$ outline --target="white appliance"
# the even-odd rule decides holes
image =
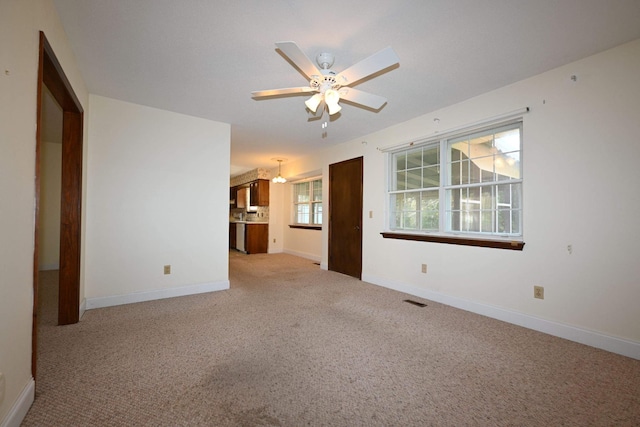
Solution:
[[[236,249],[239,251],[246,253],[245,246],[245,227],[246,227],[245,223],[238,222],[237,224],[236,222]]]

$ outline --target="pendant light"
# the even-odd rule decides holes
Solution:
[[[282,159],[276,158],[271,160],[277,160],[279,164],[278,175],[272,179],[272,182],[278,184],[284,183],[287,181],[286,180],[281,174],[281,165],[282,161],[284,161],[287,159]]]

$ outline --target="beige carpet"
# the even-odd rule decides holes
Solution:
[[[39,367],[35,402],[23,426],[483,426],[640,426],[640,362],[358,281],[344,275],[320,270],[313,262],[285,254],[246,255],[232,254],[230,261],[231,290],[226,291],[88,311],[79,324],[61,327],[53,326],[55,310],[41,317]],[[44,274],[42,295],[54,294],[55,282]],[[424,308],[402,301],[407,298],[427,303]]]

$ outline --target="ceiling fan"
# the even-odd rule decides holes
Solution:
[[[342,110],[339,104],[340,98],[378,111],[387,102],[386,98],[355,89],[350,86],[399,62],[399,58],[390,46],[361,61],[341,72],[337,73],[331,69],[334,62],[334,55],[327,53],[321,53],[317,55],[316,60],[320,68],[316,67],[313,63],[293,41],[275,43],[277,47],[306,75],[309,80],[308,86],[257,91],[252,92],[253,99],[283,95],[293,95],[316,92],[304,103],[312,113],[322,115],[326,105],[330,116]]]

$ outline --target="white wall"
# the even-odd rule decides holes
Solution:
[[[228,288],[228,221],[230,125],[91,95],[90,103],[87,192],[86,255],[86,287],[87,309],[91,308],[212,290]],[[171,275],[163,275],[163,265],[171,265]]]
[[[41,147],[40,170],[40,189],[39,222],[39,250],[38,261],[40,270],[59,269],[61,190],[61,183],[62,143],[42,142]]]
[[[283,168],[284,177],[322,168],[327,177],[328,164],[364,155],[363,279],[368,281],[503,319],[596,346],[640,358],[640,282],[640,265],[637,261],[637,241],[640,231],[637,215],[640,210],[640,198],[636,196],[635,186],[640,180],[640,119],[640,40],[619,47],[347,143],[328,149]],[[469,124],[527,106],[532,110],[524,116],[524,248],[522,252],[474,247],[384,239],[380,234],[385,228],[385,176],[386,155],[376,148],[391,146]],[[533,284],[545,286],[545,300],[533,299]],[[325,225],[322,254],[323,264],[327,261],[327,230]],[[284,248],[294,247],[301,242],[285,240]],[[421,274],[421,263],[428,263],[428,275]],[[567,252],[567,245],[572,245],[573,253]]]
[[[86,107],[88,95],[51,0],[2,0],[0,4],[0,198],[0,314],[0,369],[5,379],[4,398],[0,403],[0,425],[19,423],[33,399],[33,382],[31,374],[33,289],[35,170],[36,109],[39,30],[44,31],[82,105]]]

